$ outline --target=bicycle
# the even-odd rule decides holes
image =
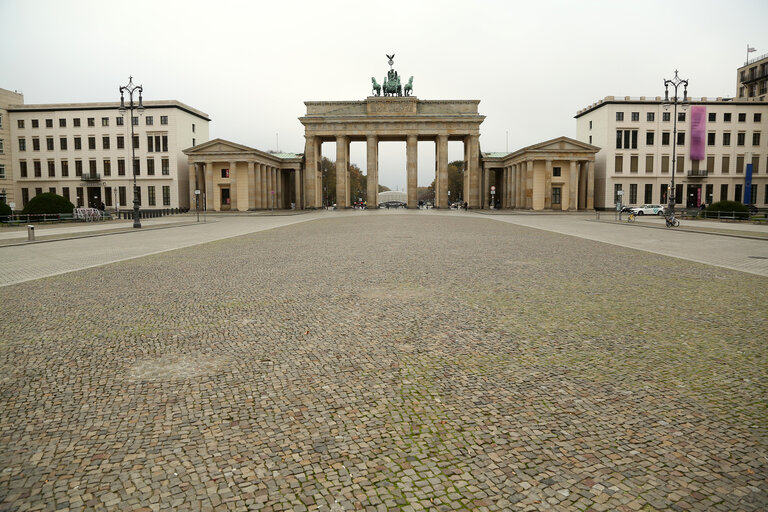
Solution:
[[[628,213],[627,222],[634,222],[636,217],[636,214],[632,212]]]
[[[665,221],[666,227],[679,227],[680,223],[675,217],[674,212],[670,212],[670,214],[666,216],[665,217]]]

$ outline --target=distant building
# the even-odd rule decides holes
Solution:
[[[739,99],[746,98],[754,98],[760,101],[764,101],[768,99],[768,53],[761,56],[747,61],[744,66],[737,69],[737,95]]]
[[[11,153],[12,149],[10,128],[11,124],[9,114],[7,109],[9,105],[23,103],[23,95],[20,93],[3,89],[0,88],[0,201],[9,204],[16,202],[16,196],[14,192],[14,188]]]
[[[389,191],[378,192],[378,204],[389,202],[396,202],[407,203],[407,192],[403,191],[397,191],[389,190]]]
[[[678,103],[677,141],[673,139],[673,108],[665,109],[662,96],[633,98],[609,96],[577,112],[577,139],[602,148],[596,156],[594,201],[596,209],[612,209],[619,200],[624,204],[636,205],[649,203],[666,204],[671,178],[673,144],[676,144],[675,181],[675,197],[677,205],[690,208],[723,200],[745,201],[762,208],[768,207],[768,103],[762,95],[740,98],[690,98],[690,108],[682,111]],[[702,121],[696,137],[698,142],[692,144],[694,108]],[[694,145],[702,147],[701,154],[692,151]],[[748,164],[752,165],[752,176],[748,176]],[[693,81],[689,91],[696,85]]]
[[[6,175],[10,177],[17,209],[21,209],[33,197],[44,192],[54,192],[67,198],[77,206],[98,206],[102,203],[108,208],[125,208],[133,205],[133,172],[136,171],[140,206],[145,209],[189,207],[189,179],[187,158],[183,150],[208,140],[208,115],[177,101],[145,101],[143,115],[134,110],[133,120],[135,159],[131,165],[131,130],[129,109],[123,117],[118,111],[119,102],[24,105],[22,96],[4,106],[11,134],[5,142],[6,154],[10,148],[11,172],[6,166]]]

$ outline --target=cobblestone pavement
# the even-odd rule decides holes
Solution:
[[[7,299],[0,330],[0,510],[436,510],[677,510],[754,511],[768,508],[766,343],[767,278],[473,216],[370,215],[326,218],[4,287]]]

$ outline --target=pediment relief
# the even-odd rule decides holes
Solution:
[[[243,145],[220,139],[215,139],[194,147],[186,151],[187,154],[194,155],[217,154],[228,153],[226,154],[249,153],[255,150]]]
[[[548,141],[526,148],[528,151],[545,152],[595,152],[599,149],[587,144],[565,137],[561,137],[559,138]]]

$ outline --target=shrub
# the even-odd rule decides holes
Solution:
[[[72,213],[74,209],[74,205],[69,201],[63,197],[53,193],[43,193],[32,198],[23,209],[22,213],[27,214],[45,214],[68,213]]]
[[[0,201],[0,217],[3,216],[9,216],[13,213],[9,205],[4,202]]]
[[[734,217],[740,219],[748,219],[749,215],[749,208],[745,205],[739,202],[735,201],[724,200],[712,204],[705,209],[705,217],[718,218],[718,212],[735,212]]]

